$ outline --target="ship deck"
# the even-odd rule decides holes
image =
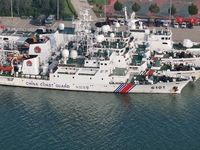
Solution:
[[[188,48],[184,46],[180,43],[175,43],[177,44],[173,44],[173,49],[178,50],[184,50],[188,49]],[[200,44],[198,45],[194,45],[189,49],[200,48]]]

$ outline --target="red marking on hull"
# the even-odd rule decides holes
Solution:
[[[128,84],[119,92],[124,93],[125,93],[129,91],[133,86],[133,84]]]

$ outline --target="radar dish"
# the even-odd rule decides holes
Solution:
[[[113,34],[112,32],[110,35],[111,38],[114,38],[115,36],[114,32]]]
[[[109,25],[104,25],[103,27],[102,25],[102,30],[104,33],[110,31],[111,31],[111,29]]]
[[[115,25],[116,28],[119,28],[120,26],[121,25],[117,22]]]
[[[183,42],[183,46],[184,46],[188,48],[192,47],[193,46],[193,42],[189,39],[184,39]]]
[[[77,58],[78,54],[76,50],[71,50],[70,54],[70,58],[75,59]]]
[[[97,42],[101,42],[104,41],[105,37],[104,39],[104,35],[100,34],[102,35],[97,35],[96,38]]]
[[[69,51],[66,49],[65,48],[62,52],[63,59],[64,58],[68,58],[69,56]]]
[[[58,28],[60,29],[58,30],[64,30],[65,26],[63,23],[60,23]]]

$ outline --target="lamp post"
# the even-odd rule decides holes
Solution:
[[[171,11],[172,7],[172,0],[170,0],[170,4],[169,13],[169,18],[170,22],[169,26],[171,29],[171,15],[172,11],[171,13],[172,9]]]
[[[170,16],[169,14],[170,19],[169,17],[170,21],[171,19],[171,11],[172,5],[171,7],[172,3],[172,0],[170,0],[170,8],[169,12]]]
[[[59,0],[57,0],[57,20],[59,20]]]
[[[149,0],[150,4],[151,6],[152,4],[152,0]]]
[[[106,0],[105,1],[105,19],[106,17]]]
[[[13,0],[11,0],[11,15],[13,21]]]

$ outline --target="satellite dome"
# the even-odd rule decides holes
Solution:
[[[77,58],[78,54],[76,50],[72,50],[70,53],[70,58],[75,59]]]
[[[151,33],[150,32],[149,29],[146,29],[145,31],[145,35],[146,33],[147,35]]]
[[[65,26],[63,23],[60,23],[58,28],[60,29],[58,30],[64,30]]]
[[[192,41],[189,39],[184,39],[183,42],[183,46],[187,47],[188,48],[192,47],[193,45]]]
[[[105,32],[111,31],[111,29],[109,25],[105,25],[103,26],[102,27],[102,31]]]
[[[104,41],[104,35],[97,35],[96,38],[97,42],[101,42]]]
[[[105,39],[105,38],[103,34],[101,34],[101,40],[104,41]]]
[[[106,25],[103,25],[102,28],[103,33],[104,32],[108,32],[108,29]]]
[[[116,26],[117,28],[121,26],[120,25],[118,22],[115,24],[115,28]]]
[[[112,32],[110,35],[111,38],[114,38],[115,36],[114,32],[113,34]]]
[[[65,58],[69,57],[69,51],[66,49],[65,48],[62,52],[62,56]]]

